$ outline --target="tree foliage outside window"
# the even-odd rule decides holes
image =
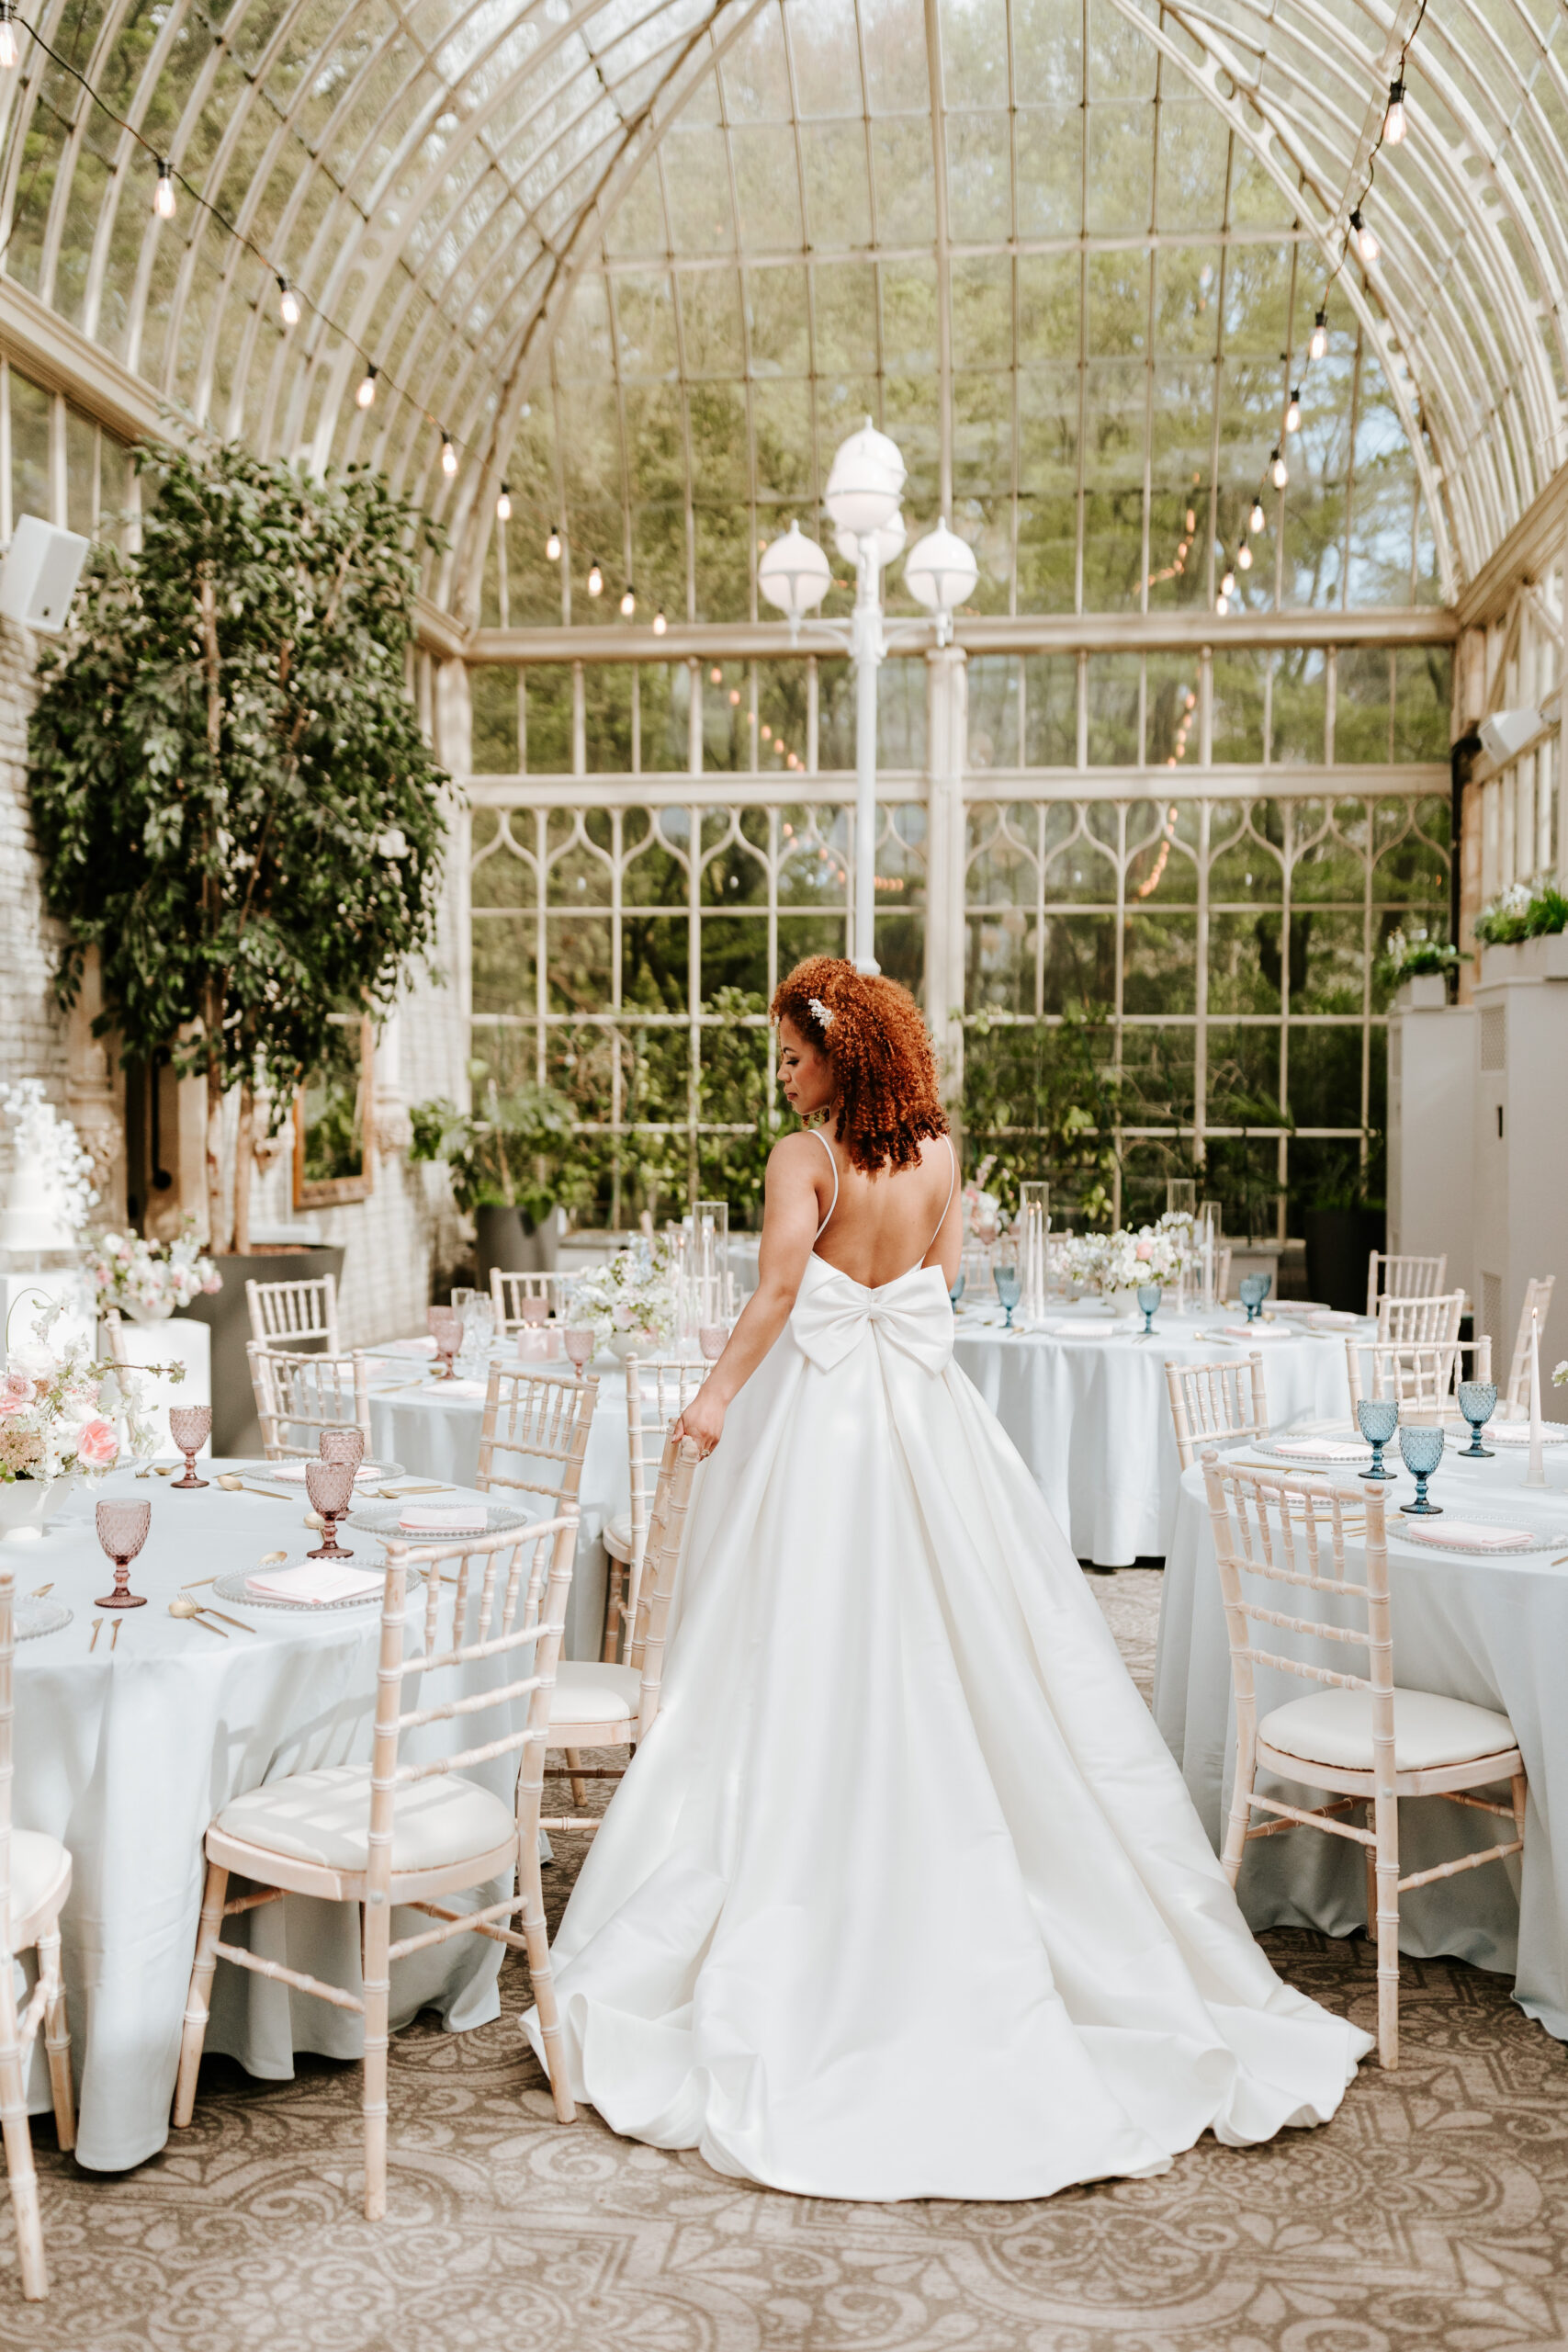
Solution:
[[[310,474],[258,459],[237,445],[147,446],[138,462],[158,483],[137,555],[95,549],[65,638],[40,657],[41,694],[30,724],[30,785],[48,903],[68,932],[57,988],[62,1003],[74,1001],[88,948],[100,951],[104,1031],[115,1032],[127,1060],[171,1050],[179,1071],[207,1078],[209,1215],[212,1247],[247,1248],[249,1146],[259,1096],[276,1129],[304,1077],[331,1059],[333,1023],[345,1014],[385,1017],[410,960],[433,947],[444,842],[443,775],[427,753],[405,683],[420,554],[440,545],[438,528],[367,469]],[[222,1100],[241,1088],[238,1179],[231,1216],[220,1179]]]

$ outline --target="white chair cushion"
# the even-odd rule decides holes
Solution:
[[[217,1817],[217,1829],[279,1855],[336,1870],[360,1872],[367,1868],[370,1795],[370,1767],[346,1764],[293,1775],[247,1792],[229,1804]],[[494,1850],[516,1829],[513,1809],[480,1786],[452,1774],[399,1787],[395,1799],[391,1861],[393,1871],[426,1871]]]
[[[1393,1694],[1396,1771],[1404,1773],[1465,1762],[1513,1748],[1517,1742],[1506,1716],[1461,1700],[1397,1688]],[[1258,1724],[1258,1737],[1272,1747],[1305,1760],[1348,1769],[1371,1770],[1373,1764],[1371,1693],[1358,1690],[1326,1689],[1276,1708]]]
[[[61,1842],[45,1834],[14,1829],[11,1838],[11,1916],[14,1930],[59,1890],[62,1898],[70,1883],[71,1860]]]
[[[612,1723],[637,1717],[642,1679],[640,1669],[596,1661],[562,1661],[558,1665],[551,1708],[552,1722]]]
[[[630,1561],[633,1552],[633,1535],[630,1513],[616,1513],[604,1523],[601,1539],[606,1552],[618,1560]]]

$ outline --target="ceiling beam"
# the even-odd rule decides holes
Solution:
[[[1503,618],[1518,589],[1554,570],[1562,560],[1568,526],[1568,465],[1559,468],[1459,595],[1454,610],[1455,626],[1461,630]]]

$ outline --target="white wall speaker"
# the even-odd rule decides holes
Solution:
[[[1503,765],[1526,743],[1541,731],[1544,722],[1539,710],[1531,706],[1496,713],[1481,721],[1479,730],[1482,744],[1488,756],[1498,765]]]
[[[90,544],[86,537],[54,526],[29,514],[19,516],[0,572],[0,613],[29,628],[57,634],[65,627],[70,605]]]

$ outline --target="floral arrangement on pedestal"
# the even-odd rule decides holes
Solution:
[[[1473,935],[1481,944],[1495,946],[1514,944],[1534,937],[1559,933],[1568,927],[1568,898],[1551,880],[1539,879],[1532,883],[1518,881],[1508,886],[1476,915],[1473,927]]]
[[[100,1314],[112,1306],[141,1324],[163,1319],[203,1294],[216,1294],[221,1287],[221,1277],[213,1261],[202,1253],[191,1223],[173,1243],[153,1242],[133,1233],[104,1232],[95,1238],[89,1269]]]
[[[22,1485],[40,1488],[71,1476],[97,1476],[113,1468],[127,1446],[132,1453],[150,1453],[154,1440],[151,1426],[141,1419],[139,1376],[182,1378],[184,1366],[129,1368],[92,1359],[81,1340],[59,1350],[50,1344],[50,1331],[61,1310],[56,1305],[39,1315],[32,1340],[12,1348],[0,1381],[0,1493]]]
[[[964,1246],[974,1241],[987,1246],[996,1240],[1004,1224],[999,1195],[986,1189],[987,1181],[996,1162],[997,1154],[990,1154],[981,1160],[973,1178],[962,1188],[961,1198],[962,1237]]]
[[[678,1305],[676,1283],[668,1251],[662,1243],[641,1241],[580,1276],[570,1290],[566,1319],[575,1327],[593,1329],[598,1345],[623,1354],[645,1352],[673,1341],[677,1334]]]
[[[1148,1283],[1168,1284],[1197,1261],[1196,1221],[1180,1212],[1168,1212],[1153,1226],[1117,1229],[1111,1233],[1065,1237],[1060,1263],[1069,1281],[1104,1296]]]
[[[85,1227],[96,1194],[92,1161],[73,1125],[48,1100],[41,1080],[27,1079],[12,1084],[0,1084],[0,1107],[9,1130],[12,1170],[0,1219],[0,1243],[44,1247],[70,1247]]]
[[[1389,933],[1382,949],[1382,970],[1392,987],[1414,978],[1446,974],[1469,959],[1451,943],[1429,937],[1425,931],[1417,931],[1407,936],[1402,926]]]

